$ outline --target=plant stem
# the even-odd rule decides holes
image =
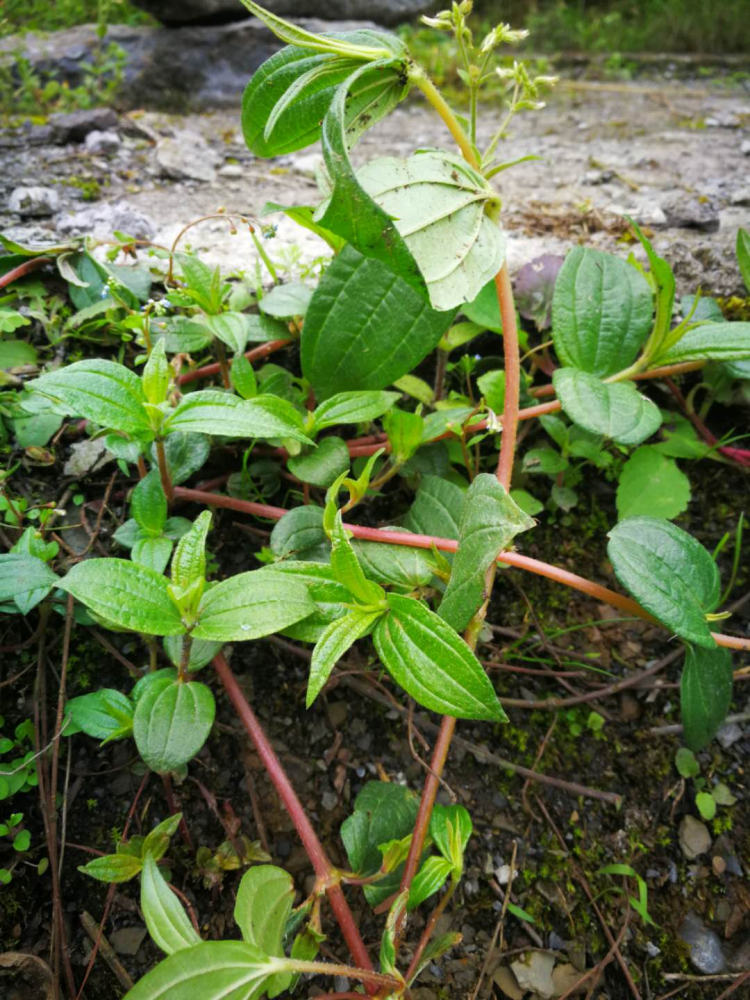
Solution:
[[[0,276],[0,289],[8,286],[20,278],[40,268],[46,264],[52,262],[53,258],[49,257],[35,257]]]
[[[293,971],[301,973],[320,974],[331,976],[341,976],[360,980],[367,984],[383,987],[391,991],[401,989],[401,985],[395,978],[366,969],[362,969],[334,963],[297,960],[291,959],[282,959],[284,970]]]
[[[243,725],[251,739],[295,827],[312,864],[319,882],[326,892],[353,959],[361,969],[371,971],[373,966],[341,887],[338,874],[330,861],[271,744],[240,687],[222,652],[213,659],[214,667]],[[378,991],[372,984],[366,983],[367,992],[373,994]]]
[[[245,358],[251,362],[257,360],[288,346],[292,343],[294,338],[290,337],[286,339],[280,339],[267,342],[245,353]],[[215,375],[221,371],[221,365],[217,362],[182,374],[176,378],[177,385],[182,385]]]
[[[436,365],[434,385],[434,402],[438,402],[443,399],[445,384],[445,378],[448,358],[450,352],[439,347],[436,349]]]
[[[215,343],[216,353],[220,370],[222,377],[224,386],[227,390],[231,388],[231,382],[230,371],[227,360],[224,344],[216,338]]]
[[[162,488],[166,496],[168,508],[172,506],[174,499],[174,490],[171,479],[165,451],[164,442],[162,438],[157,437],[155,442],[160,476]]]
[[[480,167],[470,140],[450,107],[420,65],[412,64],[409,71],[409,77],[412,83],[419,88],[444,122],[459,148],[464,159],[476,170]]]
[[[407,971],[405,978],[408,984],[416,974],[422,955],[434,932],[438,922],[454,894],[458,884],[458,880],[452,879],[450,885],[433,911],[428,920]]]
[[[497,469],[497,478],[506,490],[510,489],[515,454],[519,413],[520,364],[516,312],[507,264],[507,261],[495,278],[495,284],[502,322],[505,366],[505,392],[501,446]]]
[[[599,601],[609,604],[625,612],[653,623],[655,619],[635,601],[610,589],[562,568],[512,551],[504,551],[497,558],[497,562],[539,575],[585,593]],[[458,546],[457,541],[436,536],[390,531],[345,523],[343,527],[355,537],[365,540],[430,550],[434,545],[440,551],[455,552]],[[202,491],[176,487],[174,492],[177,499],[230,509],[277,521],[288,513],[286,509]],[[711,633],[718,645],[733,649],[750,650],[750,639],[718,633]]]

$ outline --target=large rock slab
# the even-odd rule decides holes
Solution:
[[[388,27],[413,19],[435,7],[435,0],[368,0],[367,4],[359,0],[328,0],[323,6],[319,0],[263,0],[262,6],[276,14],[294,19],[320,16],[324,5],[326,19],[373,20]],[[246,8],[241,5],[240,0],[134,0],[135,5],[146,11],[164,25],[209,24],[238,20],[247,16]]]
[[[106,40],[120,46],[126,54],[122,91],[118,98],[118,105],[177,111],[199,110],[236,106],[252,73],[283,44],[257,19],[250,19],[212,26],[171,28],[117,25],[110,27]],[[86,73],[85,64],[92,62],[100,43],[94,25],[84,25],[46,35],[27,34],[0,39],[0,65],[13,63],[19,51],[30,62],[32,69],[44,78],[54,77],[74,88],[82,83]],[[309,19],[297,21],[301,26],[313,32],[354,30],[375,25],[368,21],[325,21]]]

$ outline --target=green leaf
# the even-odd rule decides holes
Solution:
[[[362,66],[353,72],[344,83],[338,86],[323,120],[321,138],[324,160],[333,185],[330,196],[316,212],[315,221],[344,239],[361,253],[384,262],[408,284],[425,294],[426,284],[417,264],[388,212],[379,206],[362,185],[351,164],[349,150],[364,129],[395,107],[405,94],[407,87],[404,82],[403,63],[402,59],[383,59]]]
[[[31,320],[16,310],[0,306],[0,333],[6,333],[11,332],[23,326],[31,324]]]
[[[274,202],[267,202],[261,211],[261,217],[277,212],[282,212],[300,226],[316,234],[328,244],[335,254],[339,253],[345,244],[344,240],[328,230],[314,222],[314,209],[309,206],[287,206]],[[342,80],[351,71],[345,68],[342,74]],[[344,64],[337,62],[337,69]]]
[[[97,615],[118,627],[151,635],[177,635],[186,631],[177,608],[168,593],[168,581],[160,574],[122,559],[89,559],[75,565],[58,585]]]
[[[310,598],[315,602],[316,610],[312,615],[285,629],[283,634],[302,641],[317,642],[331,622],[347,613],[352,603],[352,595],[348,588],[339,582],[330,565],[316,562],[290,560],[274,564],[272,572],[287,575],[306,586]]]
[[[354,814],[342,823],[341,834],[352,870],[363,876],[372,874],[380,869],[382,857],[378,847],[391,839],[401,839],[410,833],[416,820],[419,802],[418,796],[405,786],[389,782],[369,781],[359,792],[354,804]]]
[[[737,232],[736,249],[738,264],[746,289],[750,294],[750,234],[744,229],[740,227]]]
[[[323,526],[323,509],[313,505],[295,507],[277,522],[271,534],[270,547],[277,559],[298,558],[313,558],[307,555],[310,551],[318,552],[322,547],[326,554],[320,557],[328,562],[329,541]]]
[[[357,172],[357,179],[363,188],[391,218],[418,266],[425,281],[432,308],[445,311],[472,301],[500,269],[505,257],[505,236],[492,217],[499,207],[498,196],[487,180],[458,155],[440,151],[421,151],[407,158],[385,157],[372,160]]]
[[[477,379],[477,385],[485,400],[487,406],[496,414],[502,414],[504,406],[506,378],[504,369],[488,371]]]
[[[475,655],[453,629],[418,600],[389,593],[387,599],[389,611],[376,625],[373,638],[380,659],[390,674],[418,703],[431,710],[459,718],[481,719],[504,722],[507,718],[498,700],[492,685]]]
[[[231,383],[240,396],[244,399],[251,399],[257,396],[257,380],[252,365],[243,354],[237,354],[232,361],[230,369],[230,373]]]
[[[398,466],[405,464],[414,454],[418,449],[423,439],[424,420],[420,414],[402,410],[394,406],[386,414],[383,421],[383,427],[386,432],[391,449],[392,463]]]
[[[6,370],[16,368],[29,364],[35,364],[38,357],[38,352],[33,346],[23,341],[12,339],[0,339],[0,370]]]
[[[600,434],[624,445],[637,445],[655,433],[662,421],[661,411],[653,402],[640,394],[631,382],[609,383],[601,382],[597,376],[572,368],[559,368],[553,374],[553,384],[563,410],[577,425],[594,434]]]
[[[178,485],[184,482],[195,472],[199,471],[205,463],[210,453],[210,444],[208,439],[204,434],[186,433],[172,431],[166,439],[164,445],[169,473],[173,485]],[[156,466],[159,462],[154,445],[151,452],[152,463]]]
[[[172,540],[164,536],[160,537],[147,536],[138,538],[132,548],[131,553],[131,560],[137,564],[160,574],[164,572],[169,561],[173,546]]]
[[[534,527],[535,522],[519,508],[493,474],[481,473],[473,481],[466,495],[459,525],[459,546],[454,558],[450,580],[439,608],[438,615],[458,632],[465,629],[485,599],[485,574],[501,551],[508,547],[516,535]]]
[[[385,54],[391,54],[394,50],[406,52],[402,43],[394,37],[375,32],[367,32],[375,41],[382,40],[381,44],[360,44],[358,38],[366,32],[357,32],[334,34],[316,34],[301,28],[285,20],[251,0],[240,0],[247,9],[258,18],[282,41],[306,50],[330,53],[355,59],[374,60]]]
[[[207,665],[222,648],[223,643],[206,640],[200,640],[194,639],[191,645],[188,666],[188,672],[196,671]],[[181,661],[183,636],[172,636],[164,638],[164,647],[167,655],[175,667],[179,667]]]
[[[544,505],[532,495],[525,490],[515,489],[510,491],[510,496],[520,508],[527,514],[532,517],[544,510]]]
[[[165,432],[170,433],[177,430],[241,438],[287,438],[307,444],[313,443],[302,431],[302,417],[288,401],[275,396],[260,396],[247,400],[216,390],[202,390],[190,393],[168,417],[165,423]]]
[[[341,424],[356,424],[369,422],[381,416],[394,406],[400,397],[399,393],[380,391],[350,391],[335,394],[319,405],[314,412],[311,433],[316,433],[323,429]]]
[[[147,854],[151,854],[154,861],[160,860],[165,854],[169,847],[170,841],[178,829],[182,818],[182,813],[175,813],[160,823],[150,831],[143,841],[141,852],[141,857],[145,859]]]
[[[137,484],[131,496],[131,513],[140,528],[149,533],[157,536],[162,534],[167,518],[167,501],[161,483],[158,470],[153,469]]]
[[[684,333],[676,343],[653,359],[654,366],[697,360],[742,361],[750,360],[750,322],[722,322],[702,324]]]
[[[686,779],[697,777],[700,773],[700,766],[692,751],[686,747],[680,747],[675,754],[675,765],[680,776]]]
[[[140,873],[142,866],[141,859],[127,854],[114,854],[95,858],[84,866],[79,866],[77,870],[101,882],[118,884],[129,881]]]
[[[716,564],[705,548],[694,538],[668,521],[641,515],[620,521],[609,534],[608,554],[619,580],[640,604],[665,626],[686,640],[711,649],[716,647],[705,615],[715,609],[720,597],[720,581]]]
[[[493,276],[475,296],[472,300],[462,305],[461,312],[475,325],[476,333],[472,330],[467,331],[472,337],[485,329],[502,335],[502,321],[500,313],[496,287]],[[456,346],[461,346],[460,340]]]
[[[279,319],[290,319],[296,317],[305,317],[313,292],[311,288],[301,282],[296,281],[274,286],[258,303],[261,312],[268,316]]]
[[[166,357],[164,341],[160,340],[153,348],[143,370],[142,381],[143,394],[148,402],[157,406],[166,400],[170,381],[170,367]]]
[[[207,347],[211,342],[212,336],[207,326],[185,316],[174,316],[162,322],[153,322],[151,329],[152,343],[163,343],[167,353],[180,353],[195,354]]]
[[[733,670],[731,653],[725,648],[706,649],[687,646],[680,687],[681,719],[684,729],[684,741],[689,749],[696,752],[708,745],[722,724],[731,706],[733,690]]]
[[[312,614],[317,610],[304,585],[283,575],[264,568],[236,575],[212,587],[203,594],[199,610],[199,620],[192,633],[195,638],[226,642],[250,640],[277,632]]]
[[[182,536],[176,548],[171,567],[171,580],[174,587],[180,592],[185,592],[198,582],[206,577],[206,538],[211,526],[212,516],[210,511],[203,511],[198,517],[187,533]]]
[[[650,331],[653,310],[651,289],[642,275],[634,268],[616,256],[592,248],[575,247],[567,255],[555,283],[552,313],[552,326],[555,351],[563,364],[600,377],[610,376],[630,366]]]
[[[140,905],[150,935],[156,945],[168,955],[201,943],[201,939],[193,927],[183,907],[162,876],[154,859],[150,853],[146,853],[141,878],[141,888]]]
[[[331,538],[332,547],[331,562],[332,569],[339,582],[349,589],[356,600],[363,605],[377,605],[383,602],[385,595],[384,590],[377,584],[367,580],[349,540],[346,530],[343,526],[341,511],[337,511]]]
[[[690,481],[673,459],[661,453],[656,447],[645,445],[633,452],[621,471],[616,498],[619,519],[646,514],[671,520],[687,509],[691,496]]]
[[[382,390],[416,367],[436,346],[451,323],[454,314],[433,310],[426,299],[381,261],[365,257],[351,246],[346,246],[334,260],[321,279],[310,303],[301,338],[301,358],[303,374],[311,382],[318,398],[325,398],[342,390]]]
[[[632,219],[627,219],[647,254],[651,272],[644,274],[655,296],[656,308],[653,329],[646,346],[646,350],[652,358],[657,354],[669,334],[673,315],[676,283],[672,270],[668,262],[656,254],[650,242],[643,234],[638,226]],[[644,273],[641,268],[631,257],[631,261],[641,273]]]
[[[326,683],[335,665],[356,641],[369,633],[377,620],[385,611],[366,612],[356,608],[351,610],[344,616],[333,621],[325,630],[316,644],[313,651],[306,697],[306,708],[310,707]]]
[[[464,807],[459,805],[445,806],[437,804],[433,810],[429,828],[430,834],[444,859],[450,862],[454,870],[460,874],[463,867],[463,857],[473,830],[472,822],[468,812]]]
[[[425,476],[417,492],[416,498],[404,521],[405,527],[412,532],[458,540],[460,531],[459,524],[466,493],[451,481],[432,476]]]
[[[149,422],[144,405],[146,401],[140,379],[136,374],[123,366],[111,361],[100,359],[92,359],[78,362],[45,374],[29,383],[27,387],[40,392],[60,402],[73,414],[83,417],[103,426],[129,433],[137,433],[149,430]]]
[[[706,791],[697,792],[696,799],[696,804],[701,816],[704,820],[709,821],[715,817],[717,808],[716,803],[712,795]]]
[[[326,488],[330,487],[341,474],[349,470],[351,458],[346,444],[340,437],[326,437],[319,442],[316,450],[309,453],[289,458],[287,463],[289,471],[303,481],[317,486]]]
[[[411,985],[425,968],[436,961],[452,948],[461,942],[462,938],[461,934],[457,932],[449,932],[435,938],[428,944],[423,953],[412,977],[409,981],[407,985]],[[533,918],[529,918],[533,924]]]
[[[235,354],[241,354],[245,349],[248,338],[248,317],[241,313],[229,311],[210,316],[206,316],[204,321],[211,334],[227,346]]]
[[[13,600],[25,614],[48,595],[51,589],[59,584],[59,578],[42,560],[34,556],[17,553],[0,554],[0,603]]]
[[[295,892],[291,875],[282,869],[271,865],[263,865],[253,868],[244,874],[238,890],[234,911],[234,918],[246,943],[254,946],[266,955],[284,957],[283,941],[285,930],[291,911]],[[268,981],[268,997],[274,997],[288,988],[292,975],[283,973]]]
[[[423,864],[414,878],[410,889],[407,908],[410,912],[439,890],[451,873],[452,863],[443,858],[436,856],[430,856]]]
[[[215,700],[209,688],[198,682],[183,682],[166,677],[149,685],[138,701],[135,709],[133,734],[139,754],[150,768],[160,773],[170,772],[187,763],[199,752],[211,731],[215,714]]]
[[[239,941],[206,942],[177,951],[148,972],[126,995],[125,1000],[229,1000],[256,1000],[261,996],[268,978],[284,969],[282,960],[268,957],[254,947]]]
[[[359,561],[367,577],[382,585],[393,586],[409,591],[428,585],[434,573],[434,568],[427,551],[403,545],[392,545],[353,539],[352,545]],[[403,529],[385,527],[382,531],[403,531]]]
[[[134,708],[132,701],[124,694],[114,689],[103,689],[70,699],[65,706],[65,711],[71,715],[73,726],[92,737],[104,741],[122,738],[132,733]]]

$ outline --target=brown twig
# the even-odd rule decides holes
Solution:
[[[134,982],[119,960],[111,944],[91,915],[85,909],[81,914],[80,918],[82,926],[93,942],[97,945],[103,957],[116,977],[121,986],[126,990],[132,989]]]

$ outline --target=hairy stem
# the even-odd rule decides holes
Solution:
[[[269,341],[245,353],[245,358],[251,362],[257,360],[288,346],[294,341],[291,335],[289,338]],[[176,378],[177,385],[182,385],[215,375],[221,371],[221,366],[218,362],[184,373]]]
[[[504,403],[501,446],[497,469],[497,478],[506,490],[510,489],[517,437],[517,427],[519,416],[520,366],[516,312],[507,264],[507,261],[495,278],[495,284],[502,322],[505,366],[505,396]]]
[[[215,344],[216,354],[224,386],[227,390],[231,388],[231,379],[229,366],[227,360],[225,346],[220,340],[216,339]]]
[[[161,483],[167,502],[168,507],[172,506],[174,499],[174,490],[167,461],[164,443],[162,438],[156,438],[155,442]]]
[[[364,970],[371,971],[373,966],[341,887],[337,873],[327,855],[314,829],[271,744],[240,687],[222,652],[213,659],[214,668],[232,703],[243,725],[251,739],[298,833],[315,871],[318,880],[325,889],[335,915],[354,960]],[[374,994],[378,989],[371,983],[365,983],[368,993]]]
[[[438,402],[443,399],[445,384],[445,380],[448,357],[450,352],[439,347],[436,349],[436,366],[434,384],[434,401]]]

